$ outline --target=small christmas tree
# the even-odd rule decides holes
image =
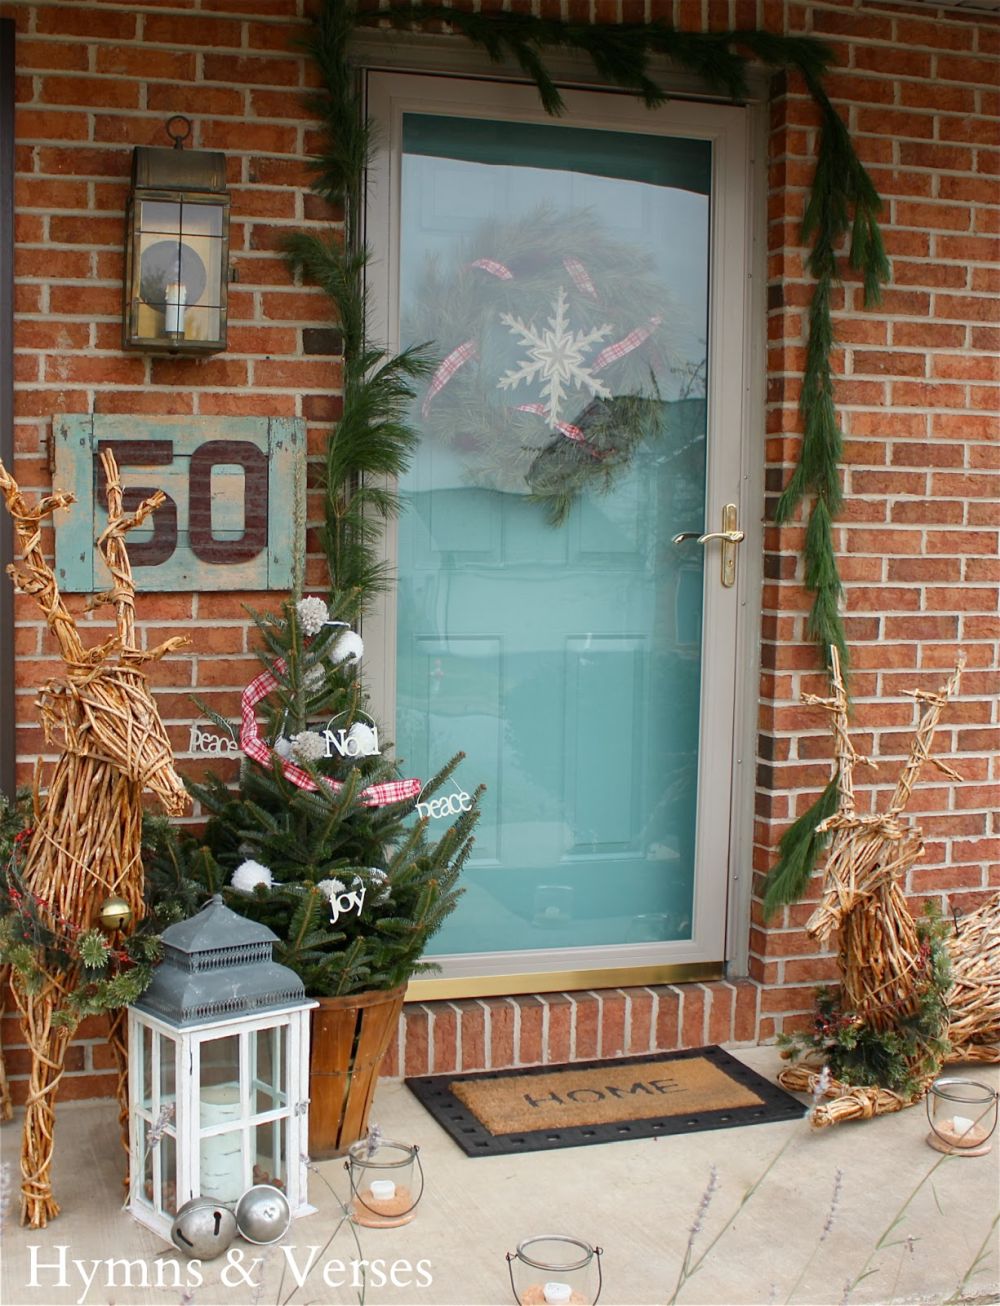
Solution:
[[[420,960],[427,942],[457,903],[459,872],[470,851],[479,795],[437,841],[427,838],[428,817],[411,821],[418,799],[426,800],[447,780],[464,755],[458,754],[427,784],[400,779],[397,767],[380,751],[379,728],[367,712],[358,672],[363,646],[360,637],[319,597],[286,603],[281,620],[254,614],[265,652],[265,669],[244,695],[242,742],[246,753],[236,791],[215,777],[189,787],[210,819],[201,838],[161,843],[147,877],[153,899],[172,898],[186,915],[213,893],[221,893],[233,909],[270,927],[279,938],[274,957],[300,974],[310,996],[338,996],[364,990],[393,988],[431,965]],[[256,698],[268,718],[263,732],[256,723]]]

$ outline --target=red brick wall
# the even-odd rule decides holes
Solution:
[[[307,418],[314,455],[338,410],[339,360],[305,353],[304,328],[327,325],[327,306],[318,292],[293,285],[276,247],[283,229],[330,218],[307,191],[314,132],[301,100],[313,73],[292,40],[302,32],[302,0],[169,0],[28,3],[0,3],[18,27],[16,473],[28,490],[48,488],[46,443],[54,412],[295,414]],[[908,889],[966,908],[999,882],[996,829],[998,596],[997,440],[998,92],[1000,28],[989,16],[850,1],[807,5],[781,0],[653,0],[653,11],[687,27],[754,26],[821,35],[833,43],[842,65],[828,84],[886,201],[885,233],[895,275],[879,309],[862,311],[858,283],[850,277],[836,300],[838,398],[846,435],[845,510],[835,536],[846,586],[859,748],[881,760],[874,787],[859,770],[863,804],[893,785],[915,714],[905,688],[938,686],[961,646],[969,658],[961,695],[944,716],[939,745],[967,780],[957,788],[931,770],[913,805],[929,844]],[[120,352],[123,211],[133,145],[166,143],[161,124],[176,111],[195,120],[195,145],[227,152],[233,216],[232,249],[240,280],[232,289],[227,353],[207,360],[150,359]],[[395,1065],[444,1067],[463,1023],[466,1049],[488,1036],[495,1065],[510,1030],[512,1060],[553,1059],[563,1022],[572,1021],[575,1048],[616,1051],[753,1035],[757,992],[725,984],[609,993],[588,998],[420,1004],[411,1010]],[[761,626],[762,667],[755,861],[759,887],[781,831],[826,782],[831,746],[817,713],[799,706],[800,692],[823,687],[804,627],[808,600],[801,583],[801,526],[767,531]],[[811,169],[815,113],[794,76],[772,102],[769,203],[767,486],[772,497],[783,484],[797,449],[797,405],[809,289],[796,236]],[[185,759],[194,692],[230,716],[251,669],[242,603],[268,604],[267,595],[145,595],[139,602],[139,627],[151,644],[179,631],[192,637],[191,649],[152,667],[161,709],[187,772],[202,764]],[[759,1036],[801,1021],[816,982],[833,974],[832,963],[802,933],[808,902],[764,927],[757,903],[751,928],[751,975],[761,982]],[[26,781],[41,744],[32,703],[37,685],[53,670],[51,642],[31,605],[18,607],[18,773]],[[98,1044],[75,1048],[65,1096],[109,1090]],[[568,0],[573,16],[642,17],[637,0],[591,6]],[[544,1011],[553,1044],[535,1058],[532,1030]],[[23,1054],[12,1051],[9,1069],[23,1075]]]
[[[16,22],[15,474],[28,492],[47,491],[52,482],[47,460],[52,414],[71,412],[280,416],[307,418],[311,452],[321,451],[337,403],[341,362],[329,354],[310,354],[305,329],[330,326],[328,302],[319,291],[293,284],[278,247],[284,232],[333,217],[308,190],[311,172],[306,160],[317,150],[314,122],[302,101],[315,76],[310,61],[294,44],[304,33],[301,0],[179,0],[175,3],[72,3],[0,3],[0,14]],[[163,123],[176,112],[193,121],[193,146],[226,152],[232,208],[231,259],[240,279],[229,290],[229,334],[227,351],[211,358],[155,358],[121,352],[124,211],[134,145],[169,145]],[[147,667],[160,710],[186,775],[220,764],[187,755],[194,693],[231,719],[238,717],[239,692],[260,667],[249,651],[245,605],[271,607],[280,596],[241,593],[139,595],[136,624],[146,647],[180,633],[192,640],[188,649]],[[32,602],[17,600],[16,673],[18,783],[28,784],[43,743],[34,703],[37,687],[55,671],[54,644]],[[83,1097],[114,1090],[100,1021],[89,1020],[70,1054],[62,1096]],[[15,1096],[22,1092],[27,1059],[10,1015],[3,1028]],[[110,628],[109,619],[82,618],[83,638],[95,641]],[[321,586],[323,570],[314,554],[307,577]],[[81,612],[85,596],[67,596],[72,610]]]
[[[995,18],[890,4],[765,4],[765,14],[783,15],[787,32],[809,31],[831,42],[840,65],[827,86],[885,202],[883,229],[894,276],[877,309],[863,310],[859,280],[850,275],[836,301],[836,396],[845,434],[845,507],[834,535],[846,591],[846,620],[859,751],[878,758],[878,774],[859,766],[860,809],[887,801],[907,749],[917,710],[906,689],[938,689],[962,648],[968,660],[959,698],[945,710],[936,748],[965,778],[959,787],[929,766],[910,806],[926,836],[926,858],[911,871],[907,891],[965,911],[1000,885],[998,806],[998,528],[1000,285],[1000,154],[997,128],[1000,28]],[[801,691],[826,692],[804,630],[808,601],[801,582],[801,524],[766,531],[755,867],[758,891],[782,829],[809,804],[829,776],[830,740],[821,711],[799,704]],[[794,78],[772,105],[769,224],[767,468],[769,511],[798,449],[798,407],[808,289],[796,236],[808,185],[816,114]],[[801,930],[814,896],[765,924],[756,900],[751,931],[751,974],[768,986],[761,996],[760,1038],[801,1022],[815,982],[836,975],[833,959]]]

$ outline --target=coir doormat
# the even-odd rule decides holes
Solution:
[[[495,1155],[584,1145],[623,1139],[637,1139],[801,1118],[803,1104],[715,1045],[704,1048],[615,1059],[499,1071],[406,1078],[407,1086],[468,1156]]]

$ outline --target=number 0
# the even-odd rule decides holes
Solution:
[[[268,532],[268,460],[264,452],[247,441],[217,440],[203,443],[191,457],[189,476],[189,543],[192,551],[203,563],[232,564],[249,561],[266,547]],[[212,469],[217,466],[234,464],[242,467],[244,472],[244,529],[240,538],[218,539],[212,533]]]

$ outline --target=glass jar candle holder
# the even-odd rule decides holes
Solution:
[[[368,1227],[381,1228],[395,1227],[408,1223],[413,1219],[424,1189],[424,1179],[418,1146],[383,1140],[371,1149],[368,1139],[360,1139],[349,1147],[345,1167],[348,1171],[351,1189],[351,1216],[354,1223]]]
[[[946,1077],[934,1080],[925,1098],[928,1120],[932,1130],[925,1141],[936,1150],[958,1156],[986,1155],[990,1150],[998,1118],[998,1093],[982,1082],[956,1077]]]
[[[584,1306],[598,1302],[602,1285],[601,1261],[602,1249],[577,1238],[550,1234],[532,1237],[519,1243],[515,1253],[506,1254],[514,1297],[520,1306]]]

